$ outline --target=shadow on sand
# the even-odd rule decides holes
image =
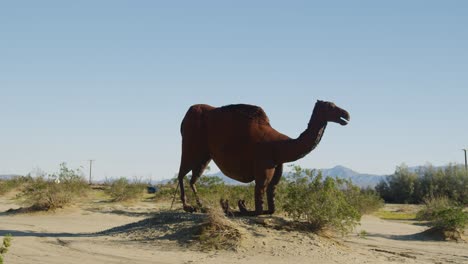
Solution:
[[[110,214],[127,216],[132,217],[152,217],[156,215],[158,213],[154,212],[137,212],[122,210],[108,210],[104,211],[100,209],[86,209],[86,211],[87,211],[95,213]]]
[[[450,232],[435,228],[429,228],[422,232],[417,233],[413,234],[401,235],[390,235],[374,233],[370,233],[365,236],[370,237],[376,237],[395,240],[402,241],[445,241],[449,240],[456,241],[463,241],[462,236],[461,238],[460,233],[456,232]]]
[[[135,213],[139,216],[143,216],[147,215],[151,217],[135,222],[111,228],[100,232],[84,233],[69,233],[61,232],[57,233],[26,230],[12,230],[0,229],[0,237],[10,233],[14,237],[50,237],[54,238],[85,237],[112,236],[117,236],[125,240],[136,241],[149,241],[166,240],[175,241],[180,244],[185,244],[193,240],[194,236],[198,233],[202,225],[206,218],[206,214],[189,214],[184,212],[168,211],[153,213],[136,213],[117,210],[108,213],[134,216]]]

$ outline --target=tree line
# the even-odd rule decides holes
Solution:
[[[454,164],[450,164],[446,166],[438,168],[428,165],[415,170],[410,170],[405,164],[397,167],[395,173],[382,180],[375,188],[376,192],[387,202],[392,203],[421,203],[425,199],[433,197],[446,197],[453,201],[463,205],[468,205],[468,176],[464,167]]]

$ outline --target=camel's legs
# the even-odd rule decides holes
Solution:
[[[186,174],[190,171],[190,169],[186,164],[186,162],[184,162],[184,158],[182,158],[182,159],[178,175],[178,179],[180,190],[180,195],[184,210],[189,212],[193,212],[194,210],[194,208],[186,203],[186,197],[184,187],[184,178]]]
[[[267,194],[268,210],[268,214],[273,214],[275,211],[275,194],[276,186],[279,182],[282,176],[283,170],[283,166],[284,165],[280,164],[275,169],[274,175],[267,188]]]
[[[228,213],[234,215],[249,216],[255,216],[264,214],[268,214],[268,211],[264,211],[263,208],[263,198],[266,188],[266,184],[256,182],[255,189],[254,198],[255,196],[255,209],[254,211],[250,211],[246,208],[244,200],[240,200],[238,201],[239,213],[231,212]],[[227,215],[229,210],[228,201],[225,201],[225,205],[221,201],[222,206],[225,211]]]
[[[254,193],[255,201],[255,211],[249,211],[246,209],[245,202],[241,200],[238,203],[239,208],[240,212],[240,215],[253,216],[264,214],[269,214],[269,211],[263,211],[263,197],[268,185],[272,179],[274,175],[275,169],[273,168],[269,169],[258,170],[255,181],[255,195]]]
[[[260,183],[260,184],[256,182],[255,191],[254,198],[255,196],[255,215],[260,215],[264,213],[263,210],[263,199],[266,188],[266,183],[264,182]]]
[[[192,176],[190,181],[190,185],[196,199],[197,204],[201,209],[202,205],[197,193],[197,189],[195,185],[196,182],[206,168],[208,164],[211,160],[210,158],[205,158],[203,162],[199,162],[192,170]]]
[[[192,171],[192,176],[190,182],[191,189],[193,190],[198,206],[201,207],[201,203],[199,199],[197,194],[197,190],[195,186],[196,181],[201,175],[210,161],[209,155],[205,151],[201,151],[195,152],[193,148],[187,149],[183,149],[181,163],[178,176],[179,186],[181,191],[180,195],[184,210],[188,212],[194,212],[195,208],[187,203],[187,199],[185,194],[184,183],[184,178],[186,174],[190,171]],[[201,150],[198,147],[197,150]]]

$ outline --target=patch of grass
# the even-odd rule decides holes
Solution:
[[[133,201],[141,198],[146,187],[146,185],[138,181],[130,182],[125,178],[121,178],[112,182],[107,192],[114,202],[122,202]]]
[[[12,238],[11,234],[6,234],[8,235],[4,236],[2,244],[0,247],[0,264],[3,264],[4,262],[4,256],[8,251],[9,247],[11,246],[11,242]]]
[[[385,220],[416,220],[416,213],[408,212],[389,211],[385,210],[380,210],[378,211],[373,213],[373,215]]]
[[[226,218],[223,212],[219,209],[209,209],[207,213],[207,218],[206,222],[202,226],[200,232],[197,236],[197,238],[203,250],[235,250],[240,244],[242,236],[239,230],[230,220]]]

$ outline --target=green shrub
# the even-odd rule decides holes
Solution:
[[[284,211],[295,220],[300,220],[305,221],[313,230],[334,229],[344,234],[351,231],[359,221],[361,216],[358,209],[348,202],[343,188],[344,182],[340,180],[336,180],[328,177],[323,180],[322,176],[320,172],[315,175],[314,171],[308,170],[302,170],[299,166],[295,166],[294,171],[289,178],[286,186],[283,207]]]
[[[417,214],[416,218],[419,220],[426,220],[430,221],[434,219],[436,214],[441,211],[452,206],[452,202],[445,196],[441,196],[439,197],[429,197],[424,199],[424,207]]]
[[[468,213],[464,211],[462,206],[458,206],[453,202],[446,197],[437,197],[435,198],[430,198],[425,200],[425,205],[423,209],[418,212],[417,217],[420,220],[425,220],[429,221],[430,226],[441,230],[448,231],[455,231],[463,233],[465,227],[468,223]]]
[[[468,213],[463,211],[463,207],[449,207],[436,212],[433,217],[431,225],[436,228],[439,228],[443,230],[452,231],[459,231],[463,233],[465,227],[468,223]]]
[[[8,250],[11,245],[11,241],[12,239],[10,233],[3,238],[3,242],[1,246],[0,247],[0,264],[3,264],[4,262],[4,256],[8,251]]]
[[[125,178],[119,178],[111,183],[108,193],[115,202],[119,202],[135,200],[141,197],[146,186],[146,185],[138,181],[130,182]]]
[[[80,171],[67,168],[65,162],[60,165],[60,170],[58,174],[51,174],[47,180],[43,175],[32,179],[23,187],[22,194],[24,198],[24,203],[29,206],[33,210],[54,210],[58,208],[62,208],[71,203],[77,198],[86,195],[87,191],[89,187],[82,175],[80,175]],[[57,179],[61,182],[56,181]]]
[[[346,182],[346,187],[344,191],[348,202],[355,208],[359,211],[360,214],[369,214],[374,212],[378,210],[384,206],[384,202],[382,198],[373,190],[369,189],[361,189],[358,187],[353,185],[349,182]]]

